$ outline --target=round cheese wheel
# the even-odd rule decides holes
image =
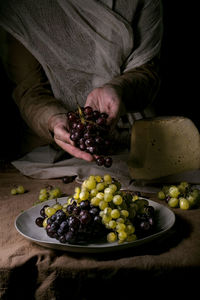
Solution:
[[[173,116],[171,117],[158,117],[147,119],[137,120],[132,127],[130,156],[128,161],[129,171],[132,179],[141,180],[141,179],[150,180],[178,173],[189,170],[200,169],[200,138],[199,131],[191,120],[185,117]]]

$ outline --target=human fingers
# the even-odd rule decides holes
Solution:
[[[75,157],[78,158],[85,160],[89,162],[94,160],[93,156],[90,154],[86,152],[80,150],[74,146],[68,143],[64,142],[59,139],[55,138],[55,141],[62,149],[70,154]]]

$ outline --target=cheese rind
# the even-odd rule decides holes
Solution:
[[[135,122],[132,128],[130,157],[128,162],[129,170],[132,179],[141,180],[143,179],[150,180],[178,173],[189,170],[200,169],[200,138],[199,131],[191,120],[184,117],[174,116],[172,117],[159,117],[139,120]]]

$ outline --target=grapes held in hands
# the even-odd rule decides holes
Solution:
[[[108,168],[112,166],[112,158],[109,156],[107,156],[107,153],[111,152],[111,142],[108,136],[108,130],[109,128],[107,124],[107,120],[108,116],[106,113],[102,113],[96,110],[94,110],[89,106],[83,107],[85,108],[78,107],[78,110],[75,112],[72,111],[67,113],[68,123],[69,121],[69,127],[70,137],[72,141],[74,141],[76,147],[93,155],[94,155],[97,166],[104,166]]]

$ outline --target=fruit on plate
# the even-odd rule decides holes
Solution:
[[[107,124],[107,120],[108,116],[106,113],[102,113],[96,110],[93,110],[91,106],[81,107],[79,105],[77,111],[71,111],[67,113],[67,120],[68,118],[70,137],[72,141],[74,141],[76,147],[93,155],[94,155],[97,166],[104,166],[108,168],[112,166],[112,158],[106,154],[111,151],[111,141],[108,135],[109,127]]]
[[[145,237],[153,232],[155,228],[155,212],[153,207],[149,205],[148,200],[142,198],[135,192],[129,192],[121,190],[121,186],[120,182],[112,178],[108,173],[103,176],[90,175],[80,186],[75,187],[73,195],[69,196],[63,205],[56,201],[54,205],[50,206],[46,205],[40,210],[40,215],[34,222],[39,226],[45,228],[46,232],[49,237],[58,239],[62,243],[86,243],[101,239],[107,239],[108,243],[118,241],[118,243],[129,242],[133,241],[139,238]]]
[[[176,185],[167,185],[163,186],[161,190],[158,193],[158,199],[163,200],[165,200],[171,208],[178,208],[178,207],[184,210],[187,210],[193,208],[199,207],[200,203],[200,190],[195,188],[190,184],[187,182],[181,182],[180,184]]]

